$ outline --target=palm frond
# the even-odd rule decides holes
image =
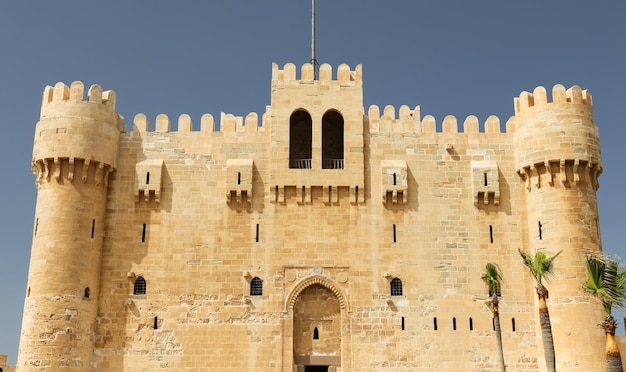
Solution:
[[[541,285],[544,278],[548,283],[550,278],[554,276],[554,262],[557,257],[561,254],[561,251],[557,252],[553,257],[547,257],[545,253],[540,251],[536,252],[534,256],[532,256],[518,249],[518,253],[519,252],[523,260],[524,265],[529,269],[529,271],[533,276],[539,285]]]
[[[482,276],[483,281],[488,285],[490,294],[497,294],[499,297],[501,283],[503,279],[502,271],[497,264],[489,262],[485,267],[485,271]]]
[[[626,270],[617,258],[608,256],[603,257],[589,257],[586,259],[587,279],[583,286],[587,292],[596,297],[601,301],[607,317],[611,316],[612,307],[624,308],[626,300]]]

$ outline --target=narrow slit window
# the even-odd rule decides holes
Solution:
[[[473,331],[473,320],[470,316],[469,321],[469,327],[470,331]]]
[[[90,298],[90,290],[88,286],[86,289],[85,287],[84,294],[84,298]]]
[[[142,235],[141,242],[144,243],[146,238],[146,224],[143,224],[142,233]]]
[[[484,173],[484,186],[488,186],[488,178],[487,173]]]
[[[154,327],[153,327],[156,331],[158,328],[158,318],[156,315],[154,318]]]
[[[39,218],[36,218],[35,225],[34,234],[35,238],[37,235],[39,222]],[[597,224],[597,219],[596,222]]]
[[[95,229],[95,219],[92,219],[91,234],[91,239],[95,238],[94,237]]]
[[[142,276],[138,276],[134,283],[134,287],[133,294],[136,295],[145,295],[146,293],[147,288],[147,284],[145,280]]]
[[[237,184],[240,185],[241,183],[241,172],[238,172],[237,180]]]
[[[395,171],[393,174],[393,184],[395,187],[397,183],[397,179]]]
[[[455,330],[457,329],[456,327],[456,319],[454,316],[452,320],[453,326],[453,330],[457,331]]]
[[[150,172],[147,172],[146,175],[146,184],[149,185],[150,181]]]
[[[542,240],[542,225],[540,221],[538,221],[538,229],[539,239]]]
[[[393,224],[393,243],[396,243],[397,242],[396,229],[396,224]]]
[[[401,330],[403,330],[404,332],[405,328],[405,319],[403,316],[401,319]]]
[[[403,294],[403,287],[401,279],[400,279],[396,277],[391,280],[390,287],[390,292],[391,296],[402,296]]]
[[[514,332],[516,331],[515,318],[512,318],[511,322],[512,324],[512,331]]]
[[[253,296],[261,296],[263,293],[263,282],[259,277],[255,277],[251,280],[250,285],[250,295]]]
[[[319,331],[317,327],[315,327],[313,333],[313,338],[314,340],[318,340],[319,338]]]
[[[260,229],[259,224],[256,224],[256,225],[255,242],[259,243],[259,237]]]
[[[438,330],[437,319],[436,317],[433,318],[433,322],[434,330],[436,331]]]
[[[491,224],[489,227],[490,241],[490,243],[493,243],[494,242],[493,233],[493,227]]]
[[[495,320],[496,319],[492,318],[492,330],[495,331]]]

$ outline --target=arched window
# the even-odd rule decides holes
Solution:
[[[403,294],[403,288],[402,281],[398,278],[396,277],[391,280],[390,286],[390,290],[391,296],[402,296]]]
[[[146,293],[146,289],[147,287],[145,279],[143,277],[139,276],[137,278],[134,283],[134,290],[133,294],[136,295],[145,295]]]
[[[290,118],[290,123],[289,164],[289,168],[296,169],[307,169],[311,168],[312,150],[312,120],[310,114],[303,110],[298,110],[293,112]]]
[[[314,340],[318,340],[319,338],[319,331],[317,327],[315,327],[314,330],[313,334],[313,338]]]
[[[327,111],[322,118],[322,169],[344,169],[344,120],[341,114],[335,111]]]
[[[84,293],[84,298],[89,298],[90,296],[90,290],[87,286],[87,288],[85,288]]]
[[[255,277],[251,280],[250,285],[250,295],[253,296],[261,296],[263,291],[263,282],[259,277]]]
[[[501,285],[498,283],[494,283],[493,288],[494,286],[495,291],[495,295],[498,297],[501,297]],[[490,285],[489,292],[489,297],[492,297],[494,294],[492,289]]]

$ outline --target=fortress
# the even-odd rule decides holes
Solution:
[[[203,115],[198,132],[188,115],[181,115],[175,132],[167,115],[157,115],[153,129],[145,115],[135,115],[132,132],[115,109],[116,94],[93,85],[85,96],[82,82],[45,88],[40,119],[36,127],[32,164],[38,190],[31,257],[17,371],[482,371],[499,371],[491,311],[485,304],[489,290],[480,277],[487,262],[497,263],[504,273],[500,304],[504,357],[508,371],[545,371],[534,284],[517,251],[562,253],[556,261],[556,277],[547,285],[558,371],[598,371],[604,367],[604,332],[598,325],[604,317],[601,305],[583,291],[586,255],[602,252],[596,196],[602,166],[598,130],[593,119],[592,98],[588,91],[556,85],[549,94],[543,86],[514,98],[514,113],[502,132],[499,118],[491,116],[482,124],[472,115],[461,124],[450,115],[438,127],[433,116],[421,116],[420,107],[363,107],[362,67],[320,65],[318,79],[312,65],[272,65],[271,102],[262,116]]]

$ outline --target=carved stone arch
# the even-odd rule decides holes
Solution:
[[[338,109],[329,109],[324,114],[322,118],[322,169],[344,169],[344,135],[345,122],[343,114]]]
[[[313,276],[304,279],[293,288],[286,301],[286,312],[292,312],[295,304],[300,294],[307,288],[317,284],[329,289],[338,299],[341,310],[350,312],[349,305],[343,292],[335,283],[328,278],[321,276]]]
[[[311,114],[309,111],[304,108],[297,108],[291,112],[289,123],[289,168],[302,169],[302,168],[306,169],[311,168],[312,151],[313,125]]]

